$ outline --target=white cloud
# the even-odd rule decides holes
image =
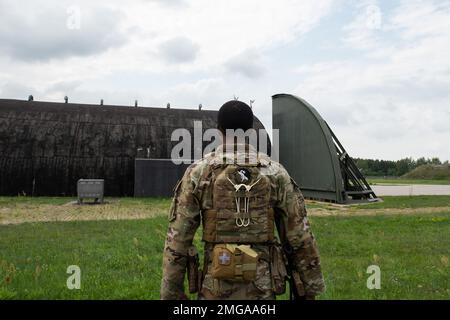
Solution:
[[[94,4],[87,0],[76,1],[81,13],[81,29],[76,31],[66,30],[67,10],[73,3],[69,1],[38,0],[26,6],[11,0],[2,3],[5,9],[1,11],[8,21],[18,21],[8,32],[8,39],[4,40],[9,56],[0,56],[0,86],[9,83],[23,83],[42,94],[42,99],[47,98],[45,92],[56,83],[80,81],[84,83],[91,83],[121,72],[147,73],[164,75],[168,73],[210,73],[206,78],[216,77],[226,69],[226,63],[242,53],[252,50],[261,56],[268,49],[293,40],[312,29],[330,10],[333,0],[314,1],[310,0],[284,0],[262,4],[257,0],[242,1],[234,0],[222,0],[170,1],[170,5],[160,0],[156,1],[130,0],[126,5],[120,0],[101,1]],[[243,72],[254,75],[260,71],[257,65]],[[171,44],[170,39],[185,39],[184,43]],[[36,33],[32,38],[29,33],[32,28]],[[124,40],[114,44],[109,39]],[[26,27],[20,26],[22,20]],[[32,61],[38,59],[38,64]]]
[[[229,72],[234,73],[241,74],[249,78],[258,78],[264,74],[265,70],[264,64],[261,56],[259,53],[252,50],[248,50],[233,57],[225,63],[225,67]]]
[[[354,26],[363,24],[360,15],[345,30],[349,36],[344,38],[345,43],[362,52],[363,56],[358,59],[323,62],[308,66],[302,66],[296,70],[306,78],[294,91],[309,100],[320,109],[330,123],[335,123],[336,129],[344,141],[344,145],[350,145],[353,153],[361,157],[396,158],[411,156],[415,157],[436,155],[446,159],[450,158],[450,93],[450,27],[443,28],[450,20],[450,6],[434,3],[418,1],[404,3],[391,14],[385,16],[381,32],[374,36],[373,30],[359,29]],[[378,52],[377,56],[372,55],[374,51]]]
[[[160,56],[166,61],[170,63],[184,63],[191,62],[195,60],[199,49],[199,46],[186,37],[176,37],[168,40],[160,44]]]
[[[4,1],[0,11],[0,52],[9,56],[12,60],[33,61],[46,61],[52,59],[61,59],[72,56],[89,56],[123,44],[125,40],[124,36],[117,27],[118,22],[122,18],[119,12],[106,7],[92,6],[79,7],[70,5],[69,1],[59,1],[55,4],[39,1],[27,4],[28,10],[24,10],[23,5],[14,1]],[[70,24],[71,18],[74,22]]]
[[[356,18],[344,28],[346,34],[344,41],[356,49],[374,49],[379,41],[378,36],[379,31],[383,28],[383,14],[377,0],[366,0],[358,3],[358,7],[356,13]]]

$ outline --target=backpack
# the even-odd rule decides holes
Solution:
[[[204,194],[210,197],[207,202],[213,207],[202,211],[203,231],[203,241],[213,243],[234,243],[238,244],[271,243],[274,239],[274,211],[271,205],[271,180],[265,175],[261,174],[261,164],[244,165],[232,164],[223,164],[219,166],[212,166],[204,176],[210,181],[202,183],[209,188]]]

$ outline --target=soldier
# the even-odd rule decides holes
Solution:
[[[227,134],[230,130],[247,130],[253,128],[253,114],[249,105],[233,99],[223,105],[218,114],[218,128],[224,136],[223,143],[216,150],[190,166],[177,184],[169,215],[169,224],[163,257],[163,274],[161,286],[161,299],[187,299],[184,289],[184,279],[187,270],[190,293],[198,292],[198,299],[272,299],[286,291],[286,280],[290,280],[291,298],[300,299],[313,299],[325,290],[317,245],[309,225],[302,193],[281,164],[272,160],[265,154],[259,153],[249,144],[239,144]],[[204,247],[203,270],[198,270],[198,256],[193,245],[193,237],[202,222]],[[278,228],[278,240],[274,230]]]

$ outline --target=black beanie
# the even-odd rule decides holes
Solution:
[[[235,100],[231,100],[222,105],[219,111],[217,120],[219,129],[224,132],[228,129],[232,129],[234,130],[241,129],[245,131],[253,127],[253,113],[251,108],[245,103],[241,101]]]

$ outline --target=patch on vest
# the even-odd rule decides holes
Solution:
[[[231,254],[227,251],[221,251],[218,257],[219,263],[221,265],[230,265],[231,261]]]
[[[244,168],[241,168],[236,171],[237,180],[243,183],[250,181],[251,175],[250,171]]]

